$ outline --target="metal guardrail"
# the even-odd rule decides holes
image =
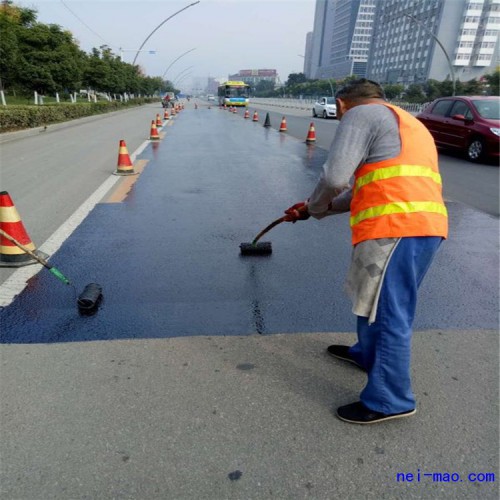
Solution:
[[[301,98],[251,98],[249,103],[253,103],[266,105],[280,107],[303,110],[310,110],[316,99],[311,97]],[[416,103],[411,103],[396,101],[387,101],[409,112],[418,113],[422,111],[429,103],[420,104]]]

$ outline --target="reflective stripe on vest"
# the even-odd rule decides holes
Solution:
[[[358,213],[354,216],[350,216],[350,223],[351,227],[369,218],[399,213],[407,213],[426,212],[439,214],[447,217],[447,210],[445,205],[437,202],[418,201],[416,202],[404,202],[392,203],[369,208]]]
[[[440,185],[442,184],[440,173],[435,172],[429,167],[417,165],[396,165],[379,169],[366,174],[356,179],[353,191],[353,194],[357,193],[359,189],[368,184],[375,181],[388,179],[400,176],[411,176],[426,177],[430,178]]]

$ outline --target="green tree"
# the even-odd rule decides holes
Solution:
[[[488,84],[488,90],[490,95],[500,95],[500,66],[495,69],[494,73],[484,75],[483,79]]]
[[[288,77],[287,81],[285,85],[288,87],[294,86],[292,85],[303,83],[307,81],[307,79],[304,73],[290,73]]]
[[[268,97],[274,94],[274,82],[266,80],[262,80],[257,83],[257,84],[255,88],[255,95],[261,97]]]
[[[412,84],[405,90],[405,98],[408,102],[415,103],[422,103],[426,101],[426,95],[424,94],[422,86],[419,84]]]
[[[387,84],[382,86],[384,87],[383,88],[386,98],[390,100],[399,98],[404,91],[404,86],[400,84]]]
[[[441,91],[439,86],[440,82],[436,80],[432,79],[430,79],[425,83],[423,87],[425,94],[427,98],[426,100],[429,102],[433,101],[441,96]]]
[[[32,9],[20,8],[13,5],[11,1],[4,1],[0,8],[0,66],[1,84],[2,88],[14,87],[18,79],[18,75],[20,52],[19,44],[22,39],[23,32],[35,23],[36,19],[36,11]]]
[[[484,87],[483,83],[480,80],[472,79],[463,84],[463,91],[464,95],[480,95],[483,93]]]

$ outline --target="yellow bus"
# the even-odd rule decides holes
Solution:
[[[219,105],[234,106],[249,106],[249,85],[242,81],[228,81],[218,86],[218,91]]]

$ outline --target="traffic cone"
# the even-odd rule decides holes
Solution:
[[[161,128],[162,126],[163,128],[163,124],[160,114],[157,114],[156,117],[156,126]]]
[[[285,117],[283,116],[282,120],[280,125],[279,132],[286,132],[287,130],[287,125]]]
[[[311,143],[316,141],[316,136],[315,132],[314,123],[312,122],[311,121],[310,125],[306,139],[306,143]]]
[[[246,118],[247,120],[250,116],[249,111],[247,108],[244,115],[245,120]]]
[[[6,190],[0,193],[0,229],[22,244],[37,255],[44,259],[48,258],[48,255],[36,249],[24,226],[11,198]],[[18,267],[37,263],[38,261],[26,253],[13,243],[4,237],[0,237],[0,267]]]
[[[237,106],[233,107],[233,113],[237,113],[237,108],[235,107]]]
[[[176,107],[172,108],[171,113],[172,118],[174,116],[176,116],[176,112],[175,108]]]
[[[271,127],[271,125],[269,113],[266,113],[266,116],[265,121],[263,125],[265,127]]]
[[[198,109],[198,106],[196,102],[195,105],[195,109]]]
[[[164,121],[168,121],[169,119],[169,114],[167,110],[165,108],[164,115]]]
[[[118,156],[117,169],[114,173],[114,175],[119,175],[123,176],[128,175],[137,175],[139,172],[134,172],[134,168],[127,149],[126,145],[125,140],[120,140],[119,147],[119,152]]]
[[[258,121],[258,114],[256,110],[253,115],[252,121],[254,121],[254,122]]]
[[[152,120],[151,125],[150,136],[150,140],[159,140],[160,138],[156,125],[154,120]]]

